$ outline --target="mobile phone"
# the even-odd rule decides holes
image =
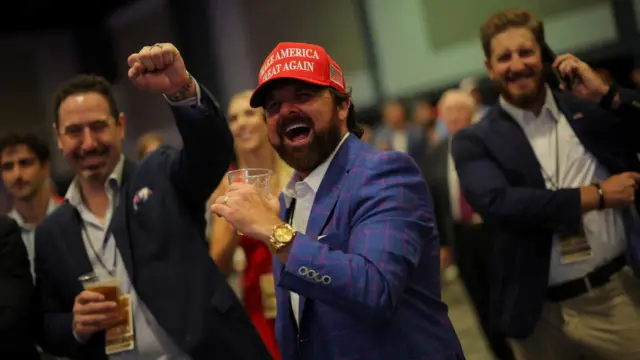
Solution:
[[[572,91],[572,86],[575,80],[575,77],[570,75],[563,75],[552,65],[556,58],[557,57],[546,42],[541,45],[542,55],[542,61],[549,64],[552,71],[560,84],[564,86],[565,91]]]

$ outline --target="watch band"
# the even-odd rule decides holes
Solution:
[[[603,210],[605,208],[605,204],[604,193],[599,183],[594,183],[593,186],[595,186],[598,192],[599,196],[599,201],[597,209],[599,210]]]
[[[271,248],[274,253],[281,249],[291,242],[298,232],[292,227],[288,224],[284,223],[284,224],[277,225],[273,227],[272,234],[269,239],[269,244]],[[283,229],[289,232],[289,236],[285,239],[280,239],[277,233]]]

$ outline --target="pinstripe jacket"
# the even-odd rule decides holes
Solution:
[[[459,342],[448,317],[447,307],[440,299],[439,262],[439,243],[430,196],[420,171],[408,155],[397,152],[380,152],[350,135],[333,158],[317,192],[305,234],[296,234],[286,266],[274,260],[274,275],[277,286],[278,307],[276,330],[283,357],[287,360],[321,360],[362,359],[373,360],[464,359]],[[300,325],[299,330],[292,313],[289,290],[300,294]],[[281,194],[281,217],[285,220],[287,205]]]

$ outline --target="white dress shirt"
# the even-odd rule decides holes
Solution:
[[[532,112],[519,109],[500,98],[500,106],[511,115],[522,128],[540,164],[542,174],[548,189],[565,188],[576,188],[602,181],[610,176],[607,170],[599,164],[593,155],[586,150],[577,137],[564,114],[558,108],[551,91],[547,86],[545,103],[540,114],[537,118]],[[557,237],[554,234],[550,265],[549,285],[555,285],[579,278],[612,260],[623,253],[626,248],[625,233],[622,217],[622,212],[618,209],[605,209],[598,211],[591,211],[582,215],[586,238],[592,250],[592,256],[585,260],[564,264],[560,263],[560,250]],[[560,169],[558,175],[556,169]]]
[[[304,234],[306,230],[311,211],[316,195],[324,176],[337,152],[349,135],[349,133],[347,133],[330,156],[320,165],[309,174],[306,178],[302,180],[298,172],[294,172],[290,180],[283,190],[283,194],[287,207],[289,207],[293,198],[297,199],[296,200],[292,222],[292,227],[298,232]],[[290,294],[292,310],[297,324],[299,325],[299,295],[291,290]]]
[[[408,142],[406,130],[402,130],[393,132],[392,143],[392,147],[394,151],[402,152],[404,153],[408,153]]]
[[[447,162],[447,175],[450,205],[452,214],[451,215],[453,219],[457,221],[460,220],[460,189],[459,178],[455,166],[454,160],[452,156],[451,149],[451,141],[449,141],[448,149]]]

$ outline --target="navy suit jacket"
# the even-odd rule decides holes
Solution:
[[[36,349],[36,339],[32,320],[36,316],[35,307],[33,282],[30,270],[30,265],[26,249],[21,236],[21,230],[15,221],[3,214],[0,218],[0,359],[14,359],[29,360],[40,359]]]
[[[577,232],[581,226],[580,189],[547,190],[536,156],[519,124],[497,104],[489,112],[482,121],[459,131],[453,137],[452,152],[464,195],[469,203],[492,229],[494,234],[494,267],[491,281],[492,311],[492,325],[496,330],[510,337],[523,338],[529,336],[539,320],[546,292],[553,233],[561,232]],[[640,92],[621,89],[622,104],[614,111],[606,111],[596,104],[580,101],[570,94],[553,93],[559,108],[566,117],[583,146],[612,174],[628,171],[640,171],[640,162],[637,155],[640,150]],[[634,268],[640,263],[640,245],[629,242],[627,251],[628,263]],[[640,196],[636,196],[636,208],[640,208]]]
[[[439,243],[432,206],[426,185],[414,161],[408,155],[397,152],[380,152],[351,135],[344,142],[331,162],[316,194],[305,234],[297,234],[292,245],[286,266],[275,259],[273,268],[276,285],[277,305],[276,332],[284,360],[334,360],[363,359],[374,360],[463,359],[461,348],[447,314],[447,307],[440,299]],[[300,294],[300,329],[296,324],[291,307],[289,290]],[[281,218],[286,219],[287,205],[281,195]]]
[[[172,107],[184,145],[180,152],[166,147],[159,148],[137,165],[129,161],[125,162],[118,202],[110,226],[129,276],[141,300],[145,303],[160,325],[180,348],[193,359],[271,359],[241,305],[210,257],[204,237],[205,222],[204,213],[206,201],[225,173],[232,153],[232,138],[223,116],[208,93],[202,88],[204,108]],[[40,342],[43,349],[53,354],[78,359],[104,359],[104,334],[98,332],[85,344],[79,344],[72,333],[72,310],[75,298],[83,289],[77,277],[92,270],[81,236],[81,223],[74,208],[66,202],[47,218],[36,230],[36,277],[43,318],[40,334]],[[137,192],[146,187],[153,191],[146,201],[133,208],[133,200]]]

